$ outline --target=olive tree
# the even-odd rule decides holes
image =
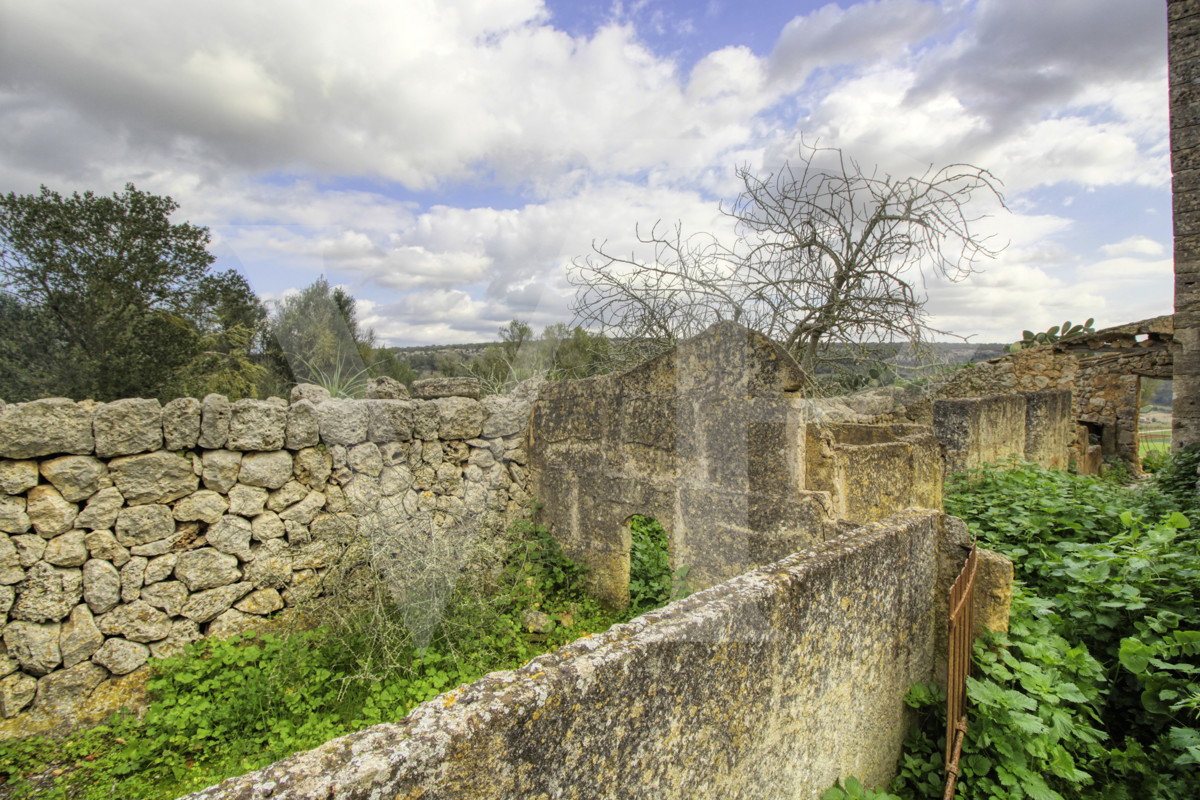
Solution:
[[[744,189],[734,202],[720,208],[733,222],[732,242],[708,232],[686,233],[681,224],[637,230],[643,252],[617,253],[605,242],[593,243],[593,254],[574,260],[569,278],[578,288],[573,309],[582,325],[620,341],[638,356],[651,355],[722,320],[732,320],[767,335],[790,351],[809,375],[854,360],[878,358],[878,343],[920,343],[936,333],[925,312],[925,280],[932,275],[958,282],[976,270],[979,262],[999,253],[974,226],[983,216],[967,208],[979,194],[1004,207],[999,181],[984,168],[958,163],[902,178],[867,170],[835,148],[802,146],[797,161],[762,175],[744,166],[736,171]]]

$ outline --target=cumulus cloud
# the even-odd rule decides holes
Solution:
[[[1134,185],[1167,191],[1165,10],[1123,0],[945,0],[883,0],[823,5],[771,32],[773,48],[721,42],[686,62],[658,42],[695,34],[716,11],[657,2],[609,5],[593,24],[566,30],[540,0],[409,0],[402,4],[358,0],[334,6],[309,0],[96,3],[0,0],[0,186],[23,193],[44,182],[60,189],[118,190],[127,181],[180,200],[185,218],[210,226],[223,264],[241,264],[258,292],[275,297],[325,274],[357,295],[364,318],[386,341],[428,343],[491,339],[496,327],[519,315],[541,325],[570,319],[567,266],[598,239],[621,251],[637,251],[634,224],[681,220],[687,230],[730,231],[715,202],[736,196],[735,164],[768,169],[795,155],[801,134],[899,176],[958,160],[986,166],[1004,181],[1015,215],[995,229],[1014,244],[986,273],[960,285],[930,284],[930,310],[945,328],[1009,338],[1024,325],[1055,324],[1085,305],[1140,308],[1154,301],[1125,278],[1140,275],[1147,292],[1162,290],[1166,247],[1132,227],[1089,245],[1087,258],[1065,248],[1068,209],[1059,195],[1049,216],[1039,190]],[[500,200],[470,201],[474,188],[503,194]]]

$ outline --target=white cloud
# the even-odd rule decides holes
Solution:
[[[1121,256],[1154,256],[1161,255],[1165,249],[1161,243],[1144,236],[1139,235],[1129,237],[1118,242],[1101,246],[1100,250],[1109,258],[1117,258]]]

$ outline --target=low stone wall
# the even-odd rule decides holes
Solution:
[[[828,492],[835,517],[860,524],[881,520],[904,508],[942,508],[942,457],[940,445],[931,428],[924,425],[865,425],[849,423],[833,423],[826,425],[808,424],[807,431],[805,485],[809,490]]]
[[[854,775],[873,785],[892,777],[909,718],[902,698],[911,684],[936,676],[938,630],[945,628],[946,590],[962,565],[967,534],[962,522],[933,511],[909,511],[800,552],[600,634],[573,643],[511,672],[497,672],[422,704],[400,723],[375,726],[190,796],[196,800],[421,798],[427,800],[482,798],[817,798],[838,778]],[[980,593],[982,604],[1004,602],[1004,587]],[[979,608],[979,619],[1001,620],[995,609]]]
[[[0,409],[0,614],[4,646],[0,658],[0,736],[75,722],[71,712],[111,677],[133,673],[151,657],[169,655],[196,639],[243,629],[317,592],[328,569],[355,542],[396,559],[408,548],[465,548],[478,537],[501,536],[511,516],[526,507],[524,437],[531,403],[523,399],[435,396],[424,399],[333,400],[321,388],[298,386],[291,404],[281,399],[229,401],[221,396],[170,401],[132,399],[103,404],[50,398]],[[446,393],[478,393],[478,386],[445,386]],[[389,577],[395,582],[429,576],[407,576],[402,564]]]
[[[942,446],[945,477],[1014,456],[1046,467],[1065,469],[1070,461],[1070,447],[1076,433],[1071,408],[1071,392],[1063,390],[1038,392],[1021,392],[998,395],[935,400],[933,406],[933,430]]]

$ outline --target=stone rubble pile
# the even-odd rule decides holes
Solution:
[[[531,411],[528,399],[479,397],[477,382],[420,381],[413,401],[396,381],[374,383],[366,400],[333,399],[320,386],[298,385],[289,403],[281,399],[231,401],[219,395],[170,401],[127,399],[105,404],[54,398],[0,407],[0,714],[10,719],[30,707],[57,714],[80,702],[110,676],[123,675],[205,636],[230,635],[312,595],[349,542],[382,529],[419,537],[422,531],[465,536],[499,535],[526,505],[524,431]]]

